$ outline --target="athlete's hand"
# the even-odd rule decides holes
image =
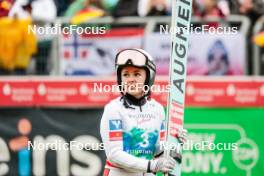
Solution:
[[[182,145],[187,141],[187,137],[188,131],[186,129],[182,128],[180,128],[178,132],[178,135],[177,136],[179,140]]]
[[[151,172],[156,173],[154,172],[158,172],[160,171],[164,173],[168,173],[168,172],[172,171],[176,164],[176,162],[173,158],[169,157],[168,158],[164,157],[160,157],[162,158],[157,158],[153,160],[150,161],[150,168]]]
[[[175,149],[170,151],[170,156],[175,159],[178,163],[181,163],[182,159],[182,153],[181,155],[182,147],[178,146],[177,145]],[[178,132],[176,137],[177,137],[181,146],[184,145],[184,144],[187,140],[187,133],[188,133],[186,129],[181,128],[177,130],[179,131]]]

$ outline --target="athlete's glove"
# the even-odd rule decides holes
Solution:
[[[186,129],[182,128],[180,128],[178,132],[177,137],[182,145],[183,144],[187,141],[187,135],[188,131]]]
[[[168,172],[172,171],[176,164],[176,162],[173,158],[169,157],[168,158],[164,157],[160,157],[162,158],[157,158],[149,161],[148,170],[150,172],[155,173],[160,171],[164,173],[168,173]]]
[[[170,150],[170,156],[179,163],[181,163],[182,159],[181,148],[180,146],[175,146],[177,147],[173,150]],[[187,141],[187,130],[182,128],[180,128],[179,130],[178,128],[177,136],[176,136],[179,140],[179,142],[181,146],[185,144],[184,143]]]

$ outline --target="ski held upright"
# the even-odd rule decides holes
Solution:
[[[173,171],[168,175],[181,176],[181,157],[182,159],[181,150],[181,145],[177,137],[177,134],[180,128],[183,128],[184,111],[185,95],[186,79],[187,69],[187,59],[190,30],[190,26],[192,13],[192,0],[172,0],[172,16],[171,27],[175,28],[176,33],[171,33],[172,44],[171,47],[170,70],[169,79],[170,89],[168,98],[167,113],[166,120],[167,118],[167,128],[166,133],[167,151],[164,152],[166,156],[170,155],[172,157],[177,161],[177,165]],[[171,148],[177,146],[177,152],[172,152]]]

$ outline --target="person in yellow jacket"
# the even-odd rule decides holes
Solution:
[[[34,33],[28,32],[28,28],[32,23],[31,19],[30,17],[23,19],[19,19],[15,16],[14,18],[9,18],[5,17],[0,19],[0,74],[9,74],[13,72],[21,74],[25,74],[30,61],[31,56],[37,51],[37,41]]]
[[[14,62],[17,52],[19,45],[21,45],[22,41],[21,32],[22,31],[18,30],[19,21],[16,19],[12,19],[5,17],[0,19],[0,67],[3,73],[7,73],[12,71],[15,67],[15,62]]]
[[[31,26],[31,20],[29,19],[24,19],[19,21],[19,30],[21,31],[22,39],[22,43],[18,46],[16,56],[14,61],[15,67],[15,72],[23,74],[25,74],[27,68],[30,62],[31,56],[36,53],[37,49],[37,42],[35,34],[32,32],[28,32],[28,28],[30,24]]]

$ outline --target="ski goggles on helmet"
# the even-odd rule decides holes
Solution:
[[[140,67],[148,67],[153,70],[155,70],[155,66],[153,62],[148,58],[148,56],[136,49],[127,49],[122,51],[117,54],[115,62],[116,66],[121,65],[130,65]]]

